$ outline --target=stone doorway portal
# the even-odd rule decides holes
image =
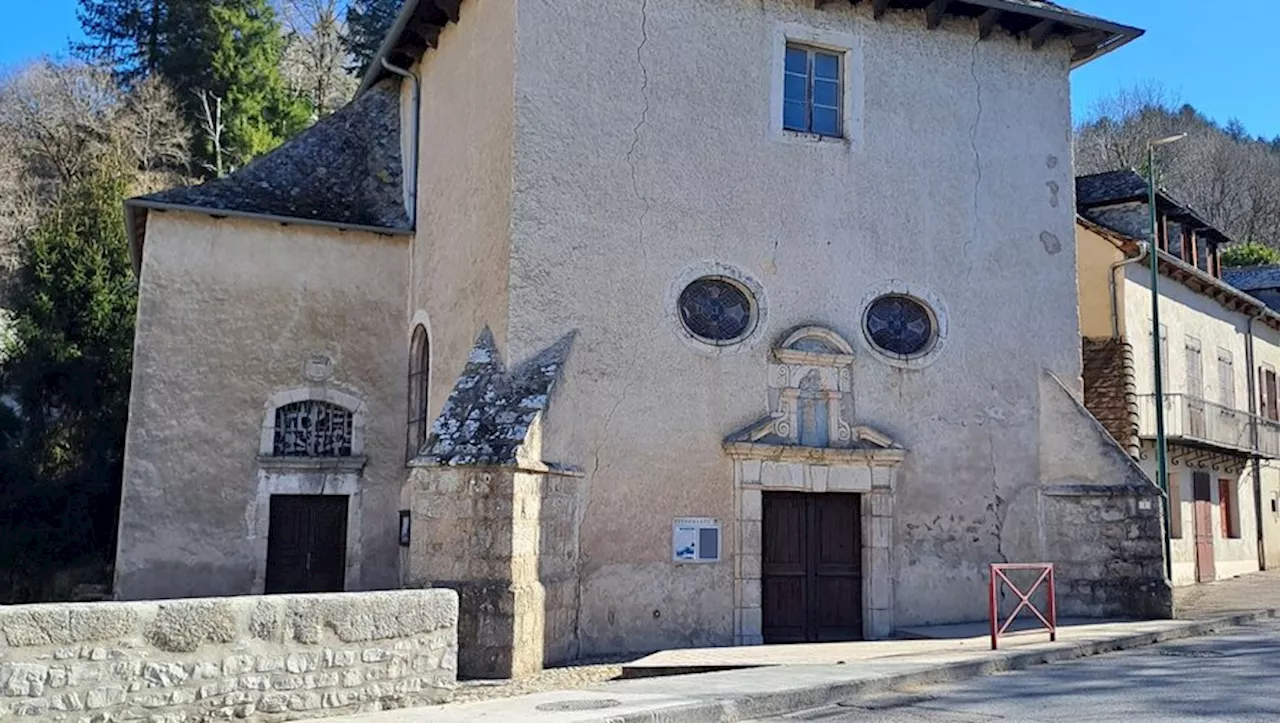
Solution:
[[[861,497],[857,494],[840,493],[814,494],[783,492],[764,492],[762,502],[762,555],[761,564],[762,634],[764,643],[819,642],[862,640],[862,569]]]

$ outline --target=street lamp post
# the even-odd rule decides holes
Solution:
[[[1155,148],[1181,140],[1187,136],[1184,132],[1176,135],[1148,142],[1147,182],[1149,199],[1151,243],[1150,260],[1150,282],[1152,301],[1152,345],[1153,353],[1156,431],[1155,446],[1157,469],[1157,484],[1162,493],[1164,512],[1163,538],[1166,575],[1172,583],[1171,535],[1171,501],[1168,480],[1167,455],[1164,418],[1163,376],[1160,341],[1159,300],[1159,282],[1158,263],[1160,254],[1157,203],[1157,190],[1155,174]]]

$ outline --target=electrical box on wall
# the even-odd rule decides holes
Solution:
[[[399,545],[403,547],[410,547],[411,539],[411,519],[409,510],[399,510]]]
[[[673,523],[673,561],[681,563],[694,563],[717,562],[721,556],[721,530],[719,522],[712,518],[676,518]]]

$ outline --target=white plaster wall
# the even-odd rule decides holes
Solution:
[[[326,384],[365,400],[369,411],[365,432],[366,465],[360,478],[360,526],[348,532],[360,542],[360,589],[390,588],[397,583],[396,513],[403,475],[406,347],[403,337],[407,239],[177,212],[150,212],[141,274],[129,423],[126,442],[115,594],[122,600],[252,593],[259,547],[254,540],[257,519],[258,457],[265,402],[276,392],[312,384],[302,373],[309,357],[320,352],[333,358],[333,377]]]
[[[1165,394],[1192,394],[1222,405],[1224,401],[1219,387],[1218,349],[1230,351],[1235,380],[1235,409],[1249,410],[1249,367],[1246,354],[1247,316],[1227,309],[1217,301],[1167,277],[1161,276],[1160,323],[1166,327],[1168,354]],[[1256,505],[1252,468],[1248,465],[1243,472],[1227,472],[1204,464],[1190,468],[1172,461],[1169,467],[1171,485],[1176,485],[1181,510],[1183,537],[1172,541],[1175,586],[1195,583],[1194,520],[1192,478],[1194,470],[1210,473],[1214,514],[1214,554],[1218,579],[1258,570]],[[1139,396],[1154,394],[1154,380],[1151,302],[1148,267],[1140,264],[1127,267],[1123,294],[1127,324],[1126,335],[1134,350],[1136,391]],[[1230,479],[1236,485],[1240,508],[1241,534],[1238,539],[1227,539],[1220,525],[1218,479]],[[1204,388],[1188,390],[1186,344],[1188,335],[1200,341]],[[1280,369],[1280,349],[1264,337],[1255,339],[1255,366],[1269,360]],[[1153,445],[1143,442],[1142,466],[1154,480],[1156,472]],[[1255,335],[1267,329],[1262,323],[1254,323]],[[1264,472],[1264,484],[1272,476]]]
[[[892,13],[875,23],[866,4],[720,0],[519,0],[514,193],[510,271],[509,356],[523,359],[573,328],[581,330],[546,426],[546,457],[587,470],[582,536],[582,652],[731,642],[733,562],[680,566],[669,562],[673,517],[718,517],[733,536],[732,466],[721,448],[722,436],[766,413],[767,350],[790,328],[810,323],[828,326],[853,341],[856,420],[886,431],[908,449],[897,497],[896,624],[901,625],[981,619],[985,614],[985,565],[1036,547],[1033,523],[1001,538],[1004,517],[1032,514],[1039,469],[1037,418],[1041,374],[1050,369],[1079,392],[1080,356],[1076,295],[1067,49],[1055,42],[1038,52],[1005,36],[978,43],[975,24],[949,18],[940,31],[927,31],[922,13]],[[777,32],[787,24],[853,36],[860,60],[849,92],[862,92],[854,142],[780,139],[770,101]],[[767,301],[765,328],[751,342],[716,353],[685,340],[670,304],[682,273],[714,263],[731,265],[760,284]],[[894,279],[937,296],[949,317],[949,343],[926,370],[903,370],[869,354],[859,328],[864,295]]]
[[[462,5],[460,21],[444,27],[437,44],[414,69],[421,76],[420,143],[417,231],[413,246],[409,319],[426,312],[431,336],[430,419],[438,413],[460,372],[477,335],[488,324],[500,346],[504,346],[507,332],[507,266],[511,201],[515,7],[514,0],[469,0]],[[407,346],[410,330],[405,329],[400,344]]]
[[[1262,507],[1262,524],[1264,543],[1264,557],[1267,569],[1274,569],[1280,566],[1280,460],[1263,460],[1260,465],[1262,485],[1261,493]],[[1280,331],[1260,322],[1254,323],[1255,346],[1255,367],[1266,365],[1280,372]],[[1277,512],[1272,511],[1272,500],[1276,501]]]

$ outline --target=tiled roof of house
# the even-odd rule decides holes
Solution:
[[[1088,206],[1128,201],[1146,198],[1148,191],[1146,179],[1134,170],[1124,169],[1076,177],[1076,187],[1077,205]]]
[[[1253,291],[1261,289],[1280,289],[1280,265],[1271,264],[1225,268],[1223,272],[1223,280],[1239,289],[1246,291]]]
[[[177,188],[132,199],[134,204],[146,207],[179,206],[326,222],[333,224],[406,230],[411,226],[405,210],[401,177],[398,84],[388,79],[269,153],[225,177],[194,186]]]

